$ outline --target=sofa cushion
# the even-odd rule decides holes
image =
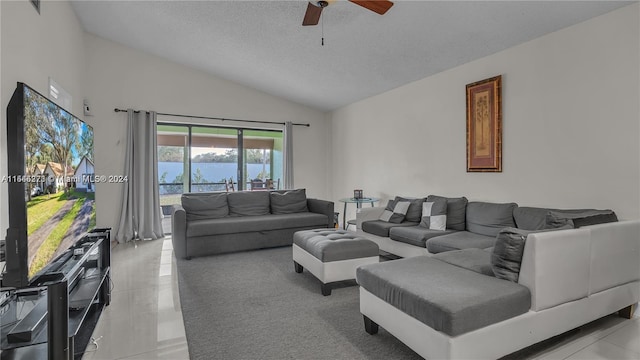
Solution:
[[[412,226],[408,227],[402,226],[397,226],[389,229],[389,235],[390,239],[412,245],[424,248],[426,247],[426,241],[434,237],[440,236],[452,233],[456,230],[434,230],[426,228],[422,226]]]
[[[356,280],[364,289],[414,318],[436,330],[451,336],[455,336],[499,322],[527,312],[531,305],[531,296],[529,290],[524,286],[471,271],[428,256],[418,256],[410,258],[360,266],[356,271]]]
[[[497,237],[494,249],[491,254],[491,263],[493,271],[496,277],[514,282],[518,281],[522,258],[527,236],[531,231],[513,228],[505,228],[500,231]]]
[[[282,214],[276,215],[272,214],[266,215],[225,217],[227,218],[200,220],[188,222],[186,231],[187,237],[194,237],[238,233],[255,232],[295,228],[326,227],[328,222],[327,216],[320,214],[307,212],[305,213]]]
[[[580,209],[556,209],[532,207],[518,207],[514,209],[513,215],[517,228],[527,230],[540,230],[548,228],[559,227],[564,225],[571,219],[578,219],[578,227],[588,225],[592,225],[596,223],[611,222],[617,221],[614,211],[608,210]],[[549,219],[546,218],[549,213],[553,213]]]
[[[368,221],[364,221],[361,226],[363,231],[372,234],[383,237],[389,237],[389,232],[391,228],[398,227],[406,227],[417,226],[419,223],[409,222],[404,222],[399,224],[391,223],[380,220],[372,220]]]
[[[494,273],[491,262],[491,252],[484,249],[464,249],[462,250],[458,250],[445,252],[433,255],[433,258],[435,258],[453,265],[457,266],[482,274],[489,276],[494,276]]]
[[[447,209],[447,204],[445,200],[437,200],[433,202],[423,202],[422,217],[420,225],[428,229],[436,230],[440,230],[442,231],[446,229]]]
[[[415,222],[420,222],[422,214],[422,204],[425,200],[425,198],[408,198],[404,197],[396,196],[394,200],[395,202],[402,201],[409,201],[410,203],[407,213],[406,213],[404,221]]]
[[[478,234],[495,237],[501,229],[508,227],[515,227],[513,216],[514,209],[518,206],[514,203],[506,203],[502,204],[482,202],[469,202],[467,206],[466,220],[467,222],[467,231]]]
[[[255,191],[251,192],[229,192],[227,198],[229,206],[229,212],[231,216],[253,216],[270,214],[270,194],[266,191]]]
[[[583,226],[594,225],[603,223],[616,222],[618,221],[616,214],[611,210],[578,210],[573,212],[561,211],[549,211],[546,215],[546,228],[557,228],[569,225],[575,228],[578,228]]]
[[[543,230],[546,226],[546,215],[551,209],[546,208],[530,207],[518,207],[513,210],[513,215],[516,226],[518,229],[529,230]]]
[[[465,249],[470,248],[477,248],[482,249],[493,246],[496,239],[497,238],[473,233],[466,231],[458,231],[453,233],[432,238],[427,241],[427,248],[429,252],[433,254],[448,251]]]
[[[227,201],[227,193],[197,193],[199,194],[186,193],[181,196],[182,207],[185,209],[187,221],[206,219],[222,218],[229,215],[229,209]]]
[[[434,195],[430,195],[427,197],[427,201],[435,201],[439,199],[443,199],[447,201],[447,229],[459,230],[461,231],[466,229],[466,208],[468,201],[465,197],[454,198],[450,198]]]
[[[391,223],[400,223],[404,220],[410,205],[410,201],[395,201],[389,200],[387,206],[379,218],[379,220]]]
[[[553,231],[557,231],[574,228],[568,224],[558,228],[532,231],[514,228],[505,228],[501,230],[497,236],[493,250],[491,252],[491,262],[492,270],[496,277],[514,282],[518,282],[522,259],[527,238],[529,234],[534,233]]]
[[[283,192],[270,192],[270,205],[272,214],[286,214],[304,212],[308,212],[306,193],[306,189],[298,189],[296,190],[290,190]]]

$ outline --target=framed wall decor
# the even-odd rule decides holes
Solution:
[[[466,85],[467,126],[466,130],[467,162],[467,172],[502,172],[502,148],[501,75]]]

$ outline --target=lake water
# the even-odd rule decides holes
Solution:
[[[220,182],[230,178],[237,182],[237,163],[192,163],[192,174],[194,174],[199,170],[205,180],[201,182]],[[165,182],[173,182],[176,177],[183,173],[183,162],[158,162],[158,175],[159,179],[166,172]],[[254,179],[263,171],[263,164],[247,164],[247,173],[249,179]],[[208,185],[206,189],[191,189],[194,191],[217,191],[224,190],[224,184],[221,188]],[[164,186],[160,186],[160,194],[173,193],[177,190],[171,190]],[[267,164],[266,171],[269,171],[269,167]]]

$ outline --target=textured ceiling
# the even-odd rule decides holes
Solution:
[[[128,46],[303,104],[322,110],[331,110],[499,51],[632,3],[614,1],[398,1],[383,17],[347,1],[338,1],[323,10],[321,21],[324,25],[306,27],[300,26],[307,6],[307,1],[76,1],[71,4],[86,31]],[[320,46],[323,27],[325,46]]]

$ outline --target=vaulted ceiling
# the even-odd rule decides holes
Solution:
[[[307,1],[75,1],[71,4],[86,31],[111,40],[262,91],[322,110],[331,110],[508,48],[632,3],[628,1],[405,1],[400,0],[383,16],[346,1],[335,1],[323,10],[320,25],[301,27]]]

